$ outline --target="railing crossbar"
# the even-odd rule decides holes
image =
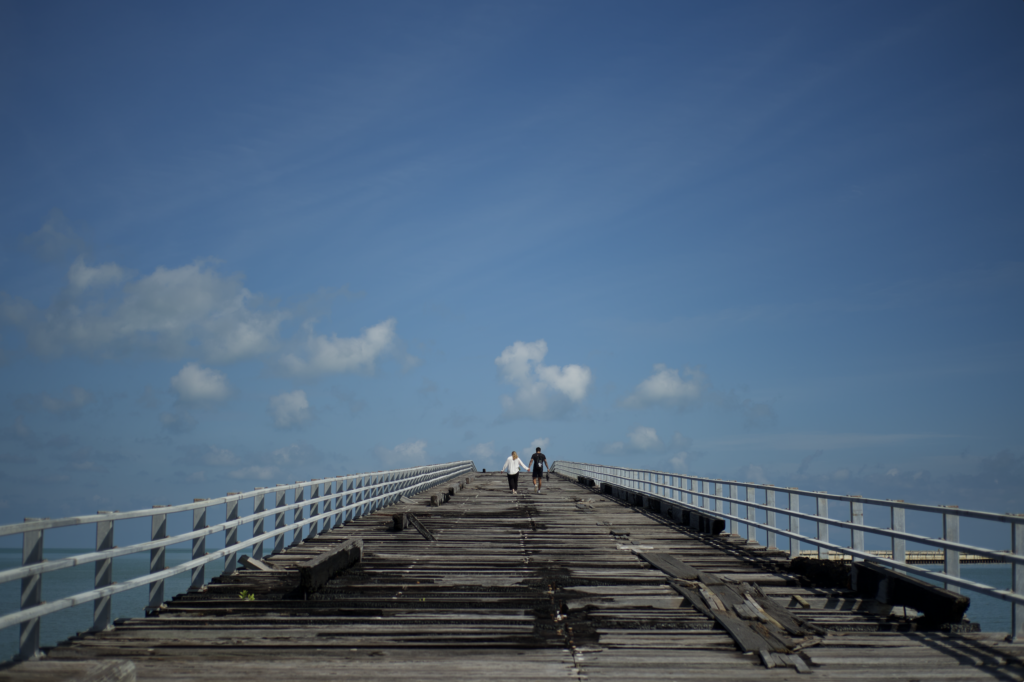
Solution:
[[[276,507],[235,520],[184,533],[171,537],[103,551],[83,554],[72,557],[0,571],[0,584],[25,577],[54,571],[167,546],[178,544],[235,528],[260,519],[291,510],[295,510],[313,505],[314,501],[308,500],[293,503],[283,507]],[[366,501],[337,508],[331,514],[354,509]],[[345,492],[327,497],[318,498],[318,501],[340,499]],[[367,499],[371,500],[381,500],[393,494],[389,492]],[[203,507],[198,504],[187,505],[194,510]],[[366,490],[383,487],[376,485],[362,488]],[[162,508],[158,511],[166,514],[170,508]],[[301,525],[308,525],[311,520],[303,520]],[[110,515],[99,515],[103,521]],[[442,480],[443,476],[426,481]],[[211,501],[206,503],[209,507],[216,503]]]
[[[744,501],[724,495],[701,493],[704,498],[727,503],[740,504],[758,509],[854,531],[861,531],[892,538],[896,538],[940,548],[979,555],[1005,562],[1024,565],[1024,557],[1005,550],[991,550],[986,548],[884,528],[863,525],[808,513],[759,503]],[[821,499],[822,493],[782,488],[774,488],[796,495]],[[936,506],[937,513],[963,515],[956,508]],[[844,496],[844,499],[856,502],[864,501],[856,496]],[[686,492],[684,487],[664,486],[674,491]],[[654,495],[668,501],[678,503],[677,499],[666,496]],[[1023,518],[1010,516],[1018,523],[1024,522]],[[746,519],[735,517],[738,523],[747,523]],[[734,519],[721,512],[717,512],[721,517]],[[807,536],[799,535],[800,539],[808,539]],[[837,499],[836,495],[828,499]]]
[[[1024,637],[1024,516],[976,511],[943,506],[908,503],[901,500],[885,500],[768,485],[680,475],[672,475],[626,468],[558,461],[551,465],[553,471],[584,476],[643,494],[678,508],[711,516],[727,522],[735,535],[743,524],[748,541],[756,540],[750,529],[759,529],[767,532],[768,547],[774,547],[777,537],[790,538],[790,558],[799,556],[800,542],[818,548],[818,556],[825,559],[831,550],[849,556],[855,563],[866,562],[937,580],[951,590],[962,588],[1009,602],[1012,609],[1011,638]],[[1011,524],[1012,548],[1009,552],[960,543],[959,518],[970,518]],[[959,577],[960,557],[963,552],[1009,564],[1013,579],[1011,590],[999,589]],[[906,532],[905,510],[941,514],[944,538],[933,538]],[[944,564],[941,572],[906,564],[905,546],[909,542],[943,549]],[[865,532],[890,539],[893,547],[892,560],[866,552],[864,545]],[[864,504],[887,508],[891,511],[891,528],[864,525]],[[828,500],[849,502],[850,522],[829,518]],[[850,548],[829,541],[828,530],[830,526],[850,531]],[[810,514],[798,510],[801,497],[814,499],[817,513]],[[813,522],[815,537],[800,532],[800,519]],[[788,495],[788,507],[775,505],[778,491]],[[756,502],[753,490],[765,490],[765,504]],[[657,480],[660,484],[657,492],[642,481]],[[766,523],[757,521],[756,510],[764,510]],[[746,487],[746,500],[742,499],[737,487]],[[783,517],[789,517],[788,530],[783,527]]]
[[[65,609],[93,602],[98,615],[94,615],[94,629],[110,622],[106,607],[112,595],[147,585],[157,584],[150,591],[150,606],[156,606],[154,599],[162,598],[162,583],[169,578],[192,570],[192,582],[203,581],[205,564],[222,559],[232,562],[239,551],[275,539],[275,548],[286,533],[292,532],[293,543],[303,541],[304,528],[309,527],[309,537],[394,503],[403,495],[417,493],[477,468],[470,460],[369,474],[358,474],[266,488],[174,506],[55,519],[32,519],[23,523],[0,526],[0,536],[21,533],[26,537],[35,534],[41,539],[44,530],[79,525],[98,524],[97,551],[51,561],[30,553],[32,563],[0,573],[0,583],[18,579],[39,581],[44,573],[97,562],[104,572],[96,581],[95,589],[46,603],[26,601],[26,608],[0,617],[0,629],[19,624],[38,633],[39,618]],[[105,534],[113,531],[113,521],[153,517],[152,540],[115,549]],[[117,557],[150,551],[151,573],[115,584],[108,581],[109,562]],[[171,568],[164,568],[163,548],[192,540],[193,559]],[[193,531],[166,538],[166,521],[168,514],[193,511]],[[206,510],[220,504],[226,504],[226,521],[206,527]],[[205,538],[220,532],[225,533],[225,548],[209,553],[205,551]],[[38,649],[38,637],[24,637],[20,657],[32,657]],[[238,519],[238,500],[254,499],[252,514]],[[238,542],[237,528],[252,522],[254,537]],[[293,504],[285,504],[284,496],[289,489],[295,491]],[[267,499],[277,501],[280,506],[265,508]],[[284,523],[285,512],[292,513],[292,523]],[[264,520],[271,518],[271,529],[264,529]],[[307,500],[305,487],[311,488]],[[307,508],[311,517],[304,518]]]

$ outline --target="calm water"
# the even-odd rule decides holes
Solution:
[[[41,645],[50,646],[91,627],[92,622],[92,603],[61,611],[43,618],[41,628]],[[48,602],[93,589],[94,563],[45,574],[42,580],[42,599]],[[112,596],[112,620],[127,617],[142,617],[148,602],[148,587],[142,587]],[[120,582],[149,573],[149,552],[115,558],[113,565],[113,581]],[[0,584],[0,616],[18,610],[20,601],[20,580]],[[20,625],[0,630],[0,662],[9,660],[17,654]],[[165,599],[169,600],[174,596],[187,590],[191,577],[187,571],[165,581]],[[21,566],[21,549],[0,549],[0,571]],[[191,557],[191,550],[168,548],[166,556],[167,567],[171,567],[188,561]],[[82,549],[44,549],[44,559],[53,560],[91,551]],[[206,567],[206,579],[220,573],[223,562],[213,562]]]
[[[1009,632],[1011,625],[1011,606],[1009,602],[963,590],[963,594],[971,598],[971,604],[966,616],[971,621],[979,624],[983,632]],[[968,580],[1004,590],[1010,590],[1012,581],[1011,564],[970,564],[961,566],[961,577]],[[930,570],[941,571],[942,564],[921,566]]]
[[[42,619],[41,638],[43,646],[51,646],[92,626],[92,605],[88,604],[59,612]],[[43,578],[43,600],[50,601],[92,589],[94,569],[92,564],[46,574]],[[984,632],[1007,632],[1010,627],[1010,607],[1007,602],[967,592],[972,600],[967,616],[973,622],[979,623]],[[1009,589],[1011,583],[1010,566],[1006,564],[962,565],[962,577],[1001,589]],[[148,590],[144,587],[113,596],[112,618],[142,617],[148,600]],[[149,552],[114,559],[113,578],[116,583],[148,573]],[[0,585],[0,616],[18,609],[20,594],[20,580]],[[17,653],[19,626],[0,631],[0,661],[9,660]],[[165,581],[165,599],[186,591],[189,584],[189,574],[186,572]],[[0,571],[20,566],[21,549],[0,549]],[[191,555],[189,549],[168,549],[167,564],[173,566],[188,561]],[[86,550],[58,550],[45,550],[46,559],[53,560],[88,551]],[[223,566],[218,562],[212,562],[206,569],[207,579],[219,573]]]

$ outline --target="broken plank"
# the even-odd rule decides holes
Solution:
[[[407,517],[408,522],[426,539],[432,542],[436,542],[436,539],[432,533],[423,526],[423,525],[415,515],[410,513]]]

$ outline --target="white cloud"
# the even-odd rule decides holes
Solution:
[[[625,450],[625,444],[620,441],[616,441],[608,444],[604,446],[603,451],[604,454],[613,455],[617,455],[623,453]]]
[[[80,293],[92,287],[98,288],[120,283],[124,277],[124,270],[114,263],[107,263],[94,268],[85,265],[83,256],[79,256],[70,267],[68,274],[69,285],[73,293]]]
[[[305,359],[293,354],[283,357],[284,366],[293,374],[306,376],[345,372],[360,370],[373,371],[376,359],[382,354],[393,349],[397,339],[395,332],[396,320],[393,317],[365,330],[361,336],[352,338],[340,338],[334,334],[330,336],[313,334],[311,320],[305,324],[308,334],[305,346]]]
[[[629,437],[631,445],[638,450],[645,450],[660,449],[663,445],[654,428],[650,427],[638,426],[630,432]]]
[[[550,442],[550,438],[537,438],[532,441],[529,448],[528,452],[533,453],[538,447],[542,449],[542,451],[546,449]]]
[[[203,460],[204,464],[212,466],[227,466],[234,465],[240,462],[240,458],[231,451],[223,448],[218,448],[214,446],[209,446],[209,450],[203,455]]]
[[[620,441],[609,443],[603,447],[604,454],[613,455],[618,455],[626,453],[636,453],[652,451],[661,451],[665,449],[665,445],[661,440],[653,427],[637,426],[628,435],[628,443]],[[673,446],[681,447],[685,440],[677,433],[673,440]]]
[[[688,471],[688,464],[689,454],[683,450],[671,456],[669,461],[672,469],[677,472],[686,474]]]
[[[494,460],[495,454],[494,443],[493,441],[485,443],[479,443],[470,450],[469,456],[474,462],[478,469],[489,468]]]
[[[34,352],[44,355],[58,355],[71,351],[101,356],[138,350],[154,350],[169,356],[182,356],[198,346],[209,361],[225,362],[266,353],[276,348],[279,324],[288,317],[287,312],[261,309],[261,299],[242,286],[240,276],[222,277],[208,263],[200,262],[176,268],[157,267],[151,275],[123,283],[111,296],[97,294],[100,285],[114,285],[125,279],[125,271],[112,262],[92,269],[80,258],[72,264],[68,274],[70,296],[59,296],[47,310],[38,310],[31,303],[4,295],[0,301],[0,319],[23,329]]]
[[[492,442],[480,443],[473,447],[469,454],[473,457],[477,457],[485,459],[488,459],[494,456],[494,443]]]
[[[685,379],[681,378],[678,370],[669,368],[663,364],[655,364],[654,374],[638,384],[633,393],[624,400],[623,404],[628,407],[643,407],[660,404],[683,407],[696,403],[701,397],[705,381],[703,373],[698,369],[684,368]]]
[[[290,428],[308,420],[311,416],[309,404],[306,394],[302,389],[287,393],[283,393],[270,399],[270,410],[274,418],[275,425],[280,428]]]
[[[426,443],[421,440],[400,444],[392,448],[376,447],[374,452],[384,465],[389,468],[402,468],[419,466],[426,463]]]
[[[503,350],[502,354],[495,360],[504,380],[519,388],[514,396],[501,396],[505,417],[518,417],[522,416],[539,418],[557,416],[585,398],[591,382],[591,369],[581,365],[548,366],[541,364],[549,349],[544,339],[530,343],[518,341]]]
[[[762,467],[758,465],[751,464],[741,468],[737,475],[737,480],[747,482],[758,484],[770,484]]]
[[[273,479],[277,474],[277,467],[269,466],[251,465],[253,466],[246,467],[232,471],[229,475],[233,478],[240,479],[252,479],[265,481]]]
[[[182,402],[206,402],[224,400],[228,395],[228,389],[225,375],[212,369],[199,367],[196,363],[187,363],[178,374],[171,379],[172,388],[177,392]]]
[[[324,454],[312,446],[304,444],[294,443],[290,445],[273,451],[269,457],[269,461],[280,467],[293,469],[298,466],[304,466],[324,461]]]

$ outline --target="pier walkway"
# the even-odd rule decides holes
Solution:
[[[816,586],[789,571],[789,557],[731,535],[704,535],[599,491],[553,475],[541,492],[510,496],[503,474],[469,474],[466,486],[440,507],[429,506],[430,490],[263,559],[272,570],[245,569],[216,579],[201,590],[178,596],[148,617],[120,621],[107,632],[81,635],[50,650],[46,658],[0,671],[0,682],[61,679],[98,662],[131,661],[138,680],[384,680],[770,680],[1024,680],[1024,644],[1004,642],[1005,634],[919,632],[910,620],[873,600],[857,598],[844,589]],[[362,542],[361,561],[337,574],[319,589],[304,589],[298,567],[354,538]],[[435,542],[414,529],[392,530],[393,514],[412,512]]]

